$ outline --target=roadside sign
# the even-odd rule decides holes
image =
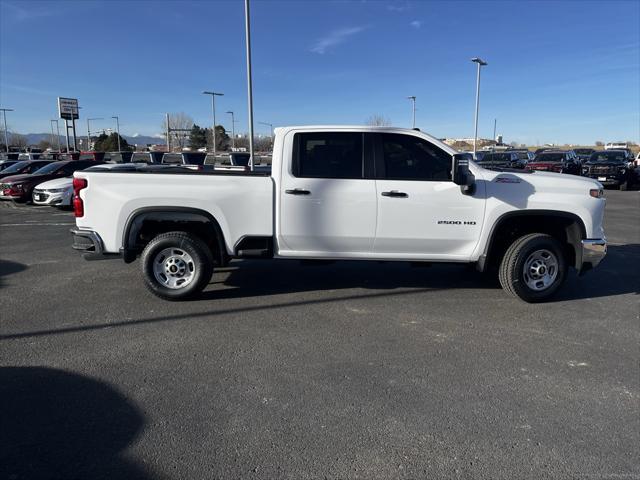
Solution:
[[[76,99],[62,97],[58,97],[58,101],[59,117],[66,120],[75,120],[79,118],[78,100]]]

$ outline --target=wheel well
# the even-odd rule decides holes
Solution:
[[[207,244],[211,250],[216,265],[223,265],[229,262],[222,233],[218,223],[208,212],[192,209],[171,209],[169,210],[150,210],[134,212],[128,220],[124,231],[122,248],[125,262],[132,262],[137,256],[153,238],[160,234],[173,231],[182,231],[197,236]]]
[[[581,253],[580,242],[585,236],[585,230],[584,225],[578,217],[572,214],[554,213],[519,214],[505,216],[500,219],[491,235],[485,257],[483,268],[498,266],[507,249],[517,238],[530,233],[542,233],[550,235],[557,239],[562,244],[567,260],[567,264],[578,267],[581,261]]]

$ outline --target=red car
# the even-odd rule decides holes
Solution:
[[[580,175],[580,163],[576,155],[572,150],[564,151],[557,150],[553,151],[549,150],[536,154],[534,159],[527,164],[525,168],[529,170],[547,171],[559,173],[564,173],[576,175]]]
[[[57,178],[72,176],[75,171],[104,163],[91,160],[66,160],[64,161],[52,162],[31,174],[16,175],[5,177],[0,184],[0,199],[10,199],[19,202],[25,202],[31,200],[33,189],[39,184]]]
[[[51,163],[51,160],[26,160],[24,161],[20,161],[0,171],[0,179],[10,176],[33,173],[39,169]]]

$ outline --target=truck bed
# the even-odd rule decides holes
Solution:
[[[215,171],[192,171],[185,168],[149,168],[132,171],[115,172],[109,171],[76,172],[76,178],[86,178],[88,185],[80,194],[84,204],[84,216],[76,219],[78,228],[101,232],[105,252],[118,253],[122,245],[123,230],[130,216],[142,209],[194,209],[207,212],[217,220],[223,232],[228,253],[232,254],[234,245],[244,236],[273,236],[274,185],[272,178],[265,172]]]

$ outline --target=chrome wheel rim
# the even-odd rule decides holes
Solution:
[[[191,256],[185,250],[178,248],[166,248],[161,251],[155,256],[153,264],[153,271],[155,279],[162,285],[171,289],[179,289],[184,288],[190,284],[195,275],[195,265]]]
[[[523,275],[525,282],[529,288],[535,291],[543,291],[553,284],[558,275],[558,260],[554,253],[545,249],[535,251],[529,255],[524,264],[523,271]]]

